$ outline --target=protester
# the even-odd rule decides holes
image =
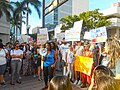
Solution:
[[[96,90],[120,90],[120,86],[118,82],[112,77],[108,76],[100,76],[102,77],[98,77],[96,80]]]
[[[41,56],[37,51],[38,55],[37,63],[38,69],[37,68],[38,71],[38,80],[41,81],[42,80],[41,69]]]
[[[37,50],[34,50],[33,55],[33,62],[34,74],[34,79],[37,75],[37,71],[38,65],[37,62],[38,64],[37,60],[38,62],[38,57]]]
[[[3,75],[5,71],[6,67],[6,55],[7,51],[5,51],[5,48],[4,50],[3,45],[1,41],[0,44],[0,83],[1,85],[5,85],[5,80]]]
[[[99,65],[95,67],[93,71],[91,82],[91,83],[88,90],[92,90],[94,87],[95,89],[96,83],[97,78],[98,78],[105,75],[105,76],[109,76],[114,77],[114,75],[112,71],[107,67],[103,65]]]
[[[23,55],[23,65],[22,68],[24,77],[25,76],[27,76],[28,65],[28,61],[26,56],[26,52],[24,50]]]
[[[72,45],[69,45],[69,50],[67,52],[66,57],[66,61],[67,69],[66,76],[69,76],[70,80],[73,81],[73,67],[75,56],[74,58],[74,53]]]
[[[77,46],[75,46],[75,51],[74,49],[75,56],[83,56],[84,48],[81,41],[77,41]],[[76,85],[80,85],[81,83],[81,73],[77,71],[75,71],[75,80],[74,84]],[[78,79],[78,77],[79,77],[79,78]]]
[[[69,48],[69,46],[65,40],[65,38],[63,38],[62,45],[60,47],[60,51],[62,58],[61,64],[62,62],[63,75],[67,74],[66,73],[66,57],[65,59],[66,55],[66,52]]]
[[[42,89],[44,90],[48,88],[48,76],[49,78],[49,82],[53,77],[54,68],[56,64],[57,58],[55,51],[52,49],[51,50],[51,45],[48,41],[45,45],[45,48],[47,48],[47,54],[44,56],[42,56],[42,60],[44,61],[44,65],[43,69],[44,73],[44,77],[45,87]]]
[[[87,82],[89,86],[91,84],[91,80],[92,70],[91,71],[91,75],[89,76],[83,73],[82,74],[82,84],[81,88],[87,87],[86,86]],[[90,50],[90,44],[86,44],[85,47],[85,49],[84,56],[88,57],[93,58],[93,54]]]
[[[31,75],[32,71],[32,68],[31,70],[32,67],[31,68],[32,63],[31,57],[31,53],[29,44],[28,43],[26,53],[26,57],[28,64],[27,75]]]
[[[72,90],[72,85],[68,77],[64,76],[55,76],[50,82],[48,89],[49,90]]]
[[[10,84],[12,85],[16,85],[14,83],[15,73],[16,71],[17,75],[17,76],[16,80],[17,78],[16,82],[20,84],[21,84],[20,77],[20,71],[22,63],[23,53],[23,51],[19,49],[19,43],[15,43],[13,51],[12,49],[11,52],[10,51],[12,59],[11,60],[12,76],[12,78]]]
[[[58,60],[58,48],[54,42],[49,43],[51,44],[51,49],[53,49],[55,51],[56,55],[57,61],[54,62],[57,62]],[[54,71],[54,75],[56,75],[56,67],[55,65]],[[57,65],[57,64],[56,63],[56,65]]]

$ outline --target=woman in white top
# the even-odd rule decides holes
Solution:
[[[5,83],[3,75],[5,71],[6,67],[6,54],[7,52],[4,48],[3,50],[3,45],[0,41],[0,83],[1,85],[5,85]]]
[[[70,75],[69,76],[69,77],[72,81],[73,72],[73,68],[74,58],[74,54],[72,45],[69,45],[69,49],[66,54],[66,59],[67,71],[66,76]]]
[[[20,77],[19,79],[20,75],[20,71],[22,63],[23,53],[23,51],[19,49],[19,43],[16,43],[14,48],[15,49],[11,50],[11,57],[12,57],[11,61],[12,75],[12,79],[10,84],[12,85],[16,85],[14,83],[14,76],[16,70],[18,76],[16,82],[20,84],[21,84]]]

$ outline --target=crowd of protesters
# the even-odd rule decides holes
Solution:
[[[65,38],[62,39],[64,40],[60,43],[51,41],[46,42],[45,44],[41,44],[39,45],[35,42],[34,42],[31,44],[27,44],[26,42],[22,43],[19,43],[19,41],[17,41],[13,44],[9,42],[3,45],[2,40],[0,40],[0,81],[1,85],[5,85],[5,77],[7,72],[11,78],[10,83],[11,85],[15,85],[15,80],[16,82],[16,83],[21,84],[21,82],[22,76],[26,76],[33,75],[33,79],[37,77],[39,81],[44,80],[45,84],[45,87],[42,89],[44,90],[48,88],[48,81],[50,82],[53,77],[56,76],[56,71],[61,71],[63,75],[69,77],[70,81],[74,84],[80,86],[82,87],[80,88],[86,88],[84,87],[90,86],[90,88],[93,88],[93,85],[90,85],[95,81],[91,81],[93,80],[93,74],[96,75],[94,70],[97,66],[101,65],[106,67],[110,69],[111,72],[113,72],[114,79],[115,78],[120,79],[120,53],[120,43],[115,39],[110,39],[108,40],[104,43],[90,43],[89,41],[85,41],[67,42],[65,40]],[[91,75],[89,76],[81,72],[77,71],[74,70],[74,63],[76,59],[75,56],[81,56],[93,58],[94,63],[93,64],[91,72]],[[44,48],[46,48],[46,55],[44,55],[44,56],[40,54],[40,50]],[[101,78],[101,77],[98,78],[100,79],[95,79],[96,83],[96,84],[100,84],[96,82],[99,82]],[[108,79],[109,78],[111,79],[113,77],[109,76],[111,77],[104,77],[104,78]],[[93,90],[91,89],[90,89],[88,90]],[[100,74],[98,75],[101,76]]]

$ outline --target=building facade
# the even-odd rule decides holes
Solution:
[[[102,11],[100,12],[102,12],[104,16],[108,16],[110,21],[111,21],[112,25],[111,24],[108,28],[107,26],[108,37],[114,37],[116,34],[118,39],[119,38],[120,40],[120,2],[115,2],[117,3],[112,3],[110,8],[106,9]]]
[[[82,12],[90,10],[89,9],[89,0],[69,0],[63,4],[56,9],[51,12],[47,15],[45,17],[45,27],[49,29],[47,30],[54,29],[56,26],[57,25],[61,23],[60,20],[62,18],[69,15],[77,15],[81,13]],[[54,0],[45,0],[45,6],[47,6]],[[58,2],[64,1],[62,0],[58,0]],[[46,11],[48,11],[47,9]]]
[[[3,41],[3,43],[5,43],[9,41],[10,41],[10,24],[6,19],[6,17],[3,13],[3,15],[0,19],[0,39],[4,40]],[[9,1],[11,0],[6,0]]]
[[[3,41],[3,43],[5,43],[9,41],[10,41],[10,24],[11,23],[7,22],[6,17],[4,14],[0,19],[0,39],[4,40]]]

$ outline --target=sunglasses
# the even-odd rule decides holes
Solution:
[[[15,46],[18,48],[20,46]]]

